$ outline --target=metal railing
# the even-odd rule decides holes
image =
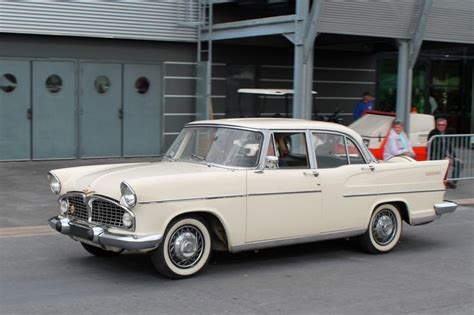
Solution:
[[[436,135],[431,138],[427,145],[427,160],[433,160],[450,159],[450,165],[447,176],[447,180],[457,180],[474,179],[474,134],[456,134],[452,135]]]

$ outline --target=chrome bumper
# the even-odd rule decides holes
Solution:
[[[123,235],[119,235],[108,232],[107,228],[103,226],[89,226],[71,221],[67,218],[54,217],[48,220],[49,226],[53,229],[63,234],[71,236],[76,238],[83,239],[101,246],[108,246],[128,250],[144,250],[157,248],[160,244],[163,235],[150,235],[138,237],[139,236]]]
[[[435,211],[437,215],[440,215],[453,212],[455,211],[458,205],[455,203],[451,201],[444,201],[444,202],[436,204],[434,206]]]

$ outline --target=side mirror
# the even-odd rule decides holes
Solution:
[[[265,161],[265,169],[278,169],[278,161],[279,161],[278,157],[274,156],[266,156]]]

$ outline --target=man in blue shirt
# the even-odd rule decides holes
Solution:
[[[356,106],[353,114],[354,120],[356,120],[360,118],[364,112],[369,111],[374,109],[374,104],[372,95],[369,92],[365,91],[362,96],[362,100],[358,102]]]

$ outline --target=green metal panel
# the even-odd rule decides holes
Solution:
[[[123,156],[135,156],[158,155],[160,151],[161,128],[160,123],[161,119],[160,114],[161,110],[161,69],[159,65],[143,65],[125,64],[124,69],[123,107],[124,109],[123,118]]]
[[[33,61],[33,103],[32,138],[33,144],[32,151],[33,159],[52,159],[75,158],[77,145],[76,124],[76,77],[75,73],[77,65],[73,62]]]
[[[31,128],[31,123],[28,118],[30,106],[30,61],[0,60],[0,160],[27,160],[31,158],[30,154],[31,140],[30,142]]]
[[[96,63],[81,63],[80,68],[80,156],[85,158],[92,157],[114,157],[121,156],[121,148],[122,138],[121,134],[122,122],[121,118],[122,114],[121,98],[122,96],[122,67],[120,64]]]

